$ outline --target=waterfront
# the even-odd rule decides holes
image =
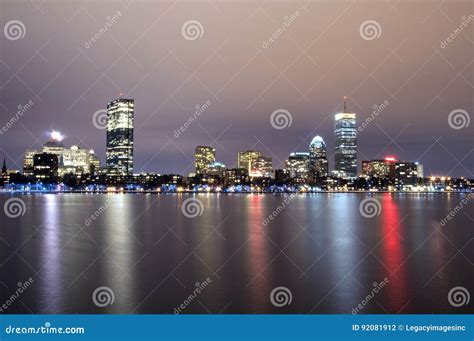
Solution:
[[[1,296],[3,302],[31,277],[33,282],[5,312],[14,313],[172,313],[183,304],[180,313],[350,313],[365,300],[358,313],[467,313],[472,304],[455,308],[448,300],[448,292],[454,287],[461,286],[474,293],[473,265],[474,257],[472,221],[474,214],[472,202],[468,202],[459,210],[455,209],[468,194],[448,193],[405,194],[401,193],[322,193],[300,195],[260,194],[64,194],[0,195],[3,208],[8,199],[19,198],[24,204],[23,214],[13,219],[2,215],[0,234]],[[113,303],[104,307],[96,305],[91,297],[95,289],[106,286],[113,291]],[[275,306],[269,298],[273,289],[281,286],[288,288],[291,294],[291,302],[281,307]],[[380,205],[374,216],[360,211],[361,203],[365,198],[375,198]],[[369,299],[365,299],[382,281],[386,283]],[[454,210],[455,216],[445,224],[440,223]],[[197,288],[201,288],[192,301],[188,299]],[[188,210],[182,210],[188,202],[195,204]]]

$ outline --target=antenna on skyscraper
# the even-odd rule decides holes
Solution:
[[[344,111],[342,112],[346,113],[347,111],[346,110],[346,106],[347,96],[345,96],[343,97],[344,103]]]

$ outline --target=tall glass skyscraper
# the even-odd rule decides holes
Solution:
[[[107,138],[106,157],[107,175],[129,175],[133,174],[133,169],[134,121],[134,99],[129,99],[119,98],[107,104]]]
[[[326,145],[323,139],[319,136],[315,136],[312,140],[309,147],[309,162],[310,180],[315,181],[328,175],[328,171],[327,152]]]
[[[344,102],[344,112],[335,114],[335,127],[334,131],[335,139],[335,172],[344,173],[348,177],[357,177],[357,143],[356,139],[357,135],[356,118],[356,113],[348,113],[346,110],[346,102]]]

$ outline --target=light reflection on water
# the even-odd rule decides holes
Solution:
[[[468,218],[474,216],[472,204],[468,205],[444,229],[437,231],[435,223],[448,214],[462,199],[461,194],[379,194],[370,196],[380,201],[382,209],[379,216],[364,218],[359,211],[359,205],[365,194],[333,194],[298,195],[283,209],[278,209],[285,197],[281,195],[227,195],[223,194],[177,195],[71,194],[21,195],[27,206],[27,215],[17,219],[2,219],[0,236],[4,241],[0,250],[2,268],[0,279],[7,287],[0,289],[5,298],[18,282],[33,276],[34,284],[22,297],[23,304],[11,305],[9,312],[92,313],[171,313],[188,298],[196,286],[210,278],[213,282],[182,312],[189,313],[350,313],[371,291],[374,283],[389,279],[388,285],[362,309],[360,313],[457,313],[466,312],[469,307],[452,308],[447,301],[447,293],[453,286],[465,286],[472,294],[474,249],[468,242],[473,238],[472,221]],[[111,287],[115,295],[114,304],[103,308],[96,307],[90,298],[94,289],[101,286]],[[293,300],[289,306],[277,308],[270,303],[269,294],[277,285],[291,289]],[[194,219],[184,216],[181,210],[184,200],[191,197],[201,200],[203,213]],[[278,212],[266,227],[262,222],[273,212]],[[89,225],[84,222],[92,215],[96,216]],[[0,195],[1,204],[9,198],[5,195]]]

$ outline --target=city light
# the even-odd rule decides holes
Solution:
[[[56,131],[52,131],[50,134],[51,139],[57,142],[58,142],[62,141],[64,137],[63,136],[60,132]]]

